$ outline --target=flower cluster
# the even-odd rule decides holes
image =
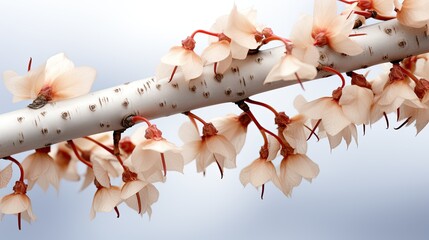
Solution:
[[[396,121],[403,121],[395,130],[414,123],[418,134],[429,122],[429,54],[414,56],[387,64],[386,71],[370,80],[364,75],[354,72],[347,72],[350,82],[339,72],[329,66],[322,66],[319,62],[320,49],[329,48],[340,54],[354,56],[364,51],[354,38],[364,38],[365,34],[358,35],[352,32],[369,18],[384,20],[395,18],[402,24],[414,28],[429,28],[429,1],[417,0],[375,0],[340,1],[346,4],[346,9],[338,15],[337,0],[315,0],[313,16],[302,16],[293,29],[289,39],[276,35],[271,28],[258,26],[255,10],[241,11],[235,6],[229,14],[219,18],[210,30],[197,30],[183,40],[181,46],[172,47],[162,59],[157,71],[158,80],[190,81],[203,75],[205,65],[213,64],[215,76],[227,72],[233,60],[242,60],[272,41],[280,41],[285,47],[284,54],[268,73],[263,83],[279,81],[298,81],[315,78],[320,73],[337,75],[341,80],[341,85],[333,90],[331,95],[308,101],[301,94],[295,98],[294,104],[299,113],[290,117],[284,112],[279,112],[268,104],[245,98],[236,103],[242,111],[239,115],[233,114],[207,121],[191,112],[183,113],[191,119],[180,127],[179,134],[184,143],[179,147],[165,139],[158,127],[142,116],[131,115],[124,118],[127,128],[143,121],[146,125],[137,129],[132,135],[121,138],[121,131],[99,134],[71,140],[49,147],[36,149],[20,162],[9,156],[3,159],[13,162],[0,170],[0,188],[6,188],[11,182],[13,163],[20,168],[20,177],[13,187],[13,193],[0,197],[0,219],[6,214],[17,214],[19,230],[22,217],[29,222],[36,220],[28,193],[38,184],[45,192],[51,186],[58,191],[61,180],[82,181],[81,191],[93,187],[94,195],[90,212],[91,220],[100,212],[116,212],[119,218],[119,206],[125,205],[142,215],[146,213],[151,216],[152,206],[158,199],[159,193],[155,185],[166,181],[169,171],[183,173],[185,164],[196,162],[196,171],[205,174],[210,165],[217,166],[222,179],[226,169],[237,168],[236,159],[244,145],[249,124],[254,124],[261,134],[263,142],[258,155],[250,164],[241,170],[239,178],[244,187],[249,183],[260,190],[263,199],[266,184],[270,182],[287,196],[291,196],[294,188],[301,184],[303,179],[311,182],[319,173],[319,166],[307,156],[308,140],[314,137],[318,139],[328,138],[331,150],[341,145],[344,139],[347,148],[353,140],[357,143],[359,127],[373,124],[384,117],[389,128],[389,114],[396,114]],[[95,77],[95,71],[88,67],[77,67],[61,53],[48,59],[44,65],[32,70],[30,61],[27,75],[21,76],[12,71],[4,71],[4,83],[13,95],[14,102],[26,99],[32,100],[30,108],[39,108],[48,103],[74,97],[89,92]],[[276,131],[271,131],[260,123],[248,105],[262,106],[273,114]],[[195,34],[209,34],[209,44],[199,56],[195,51],[196,46]],[[79,162],[86,166],[86,173],[80,173]]]

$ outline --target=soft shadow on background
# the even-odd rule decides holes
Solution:
[[[209,168],[206,177],[196,173],[194,164],[187,166],[184,174],[169,173],[166,183],[156,185],[160,192],[160,199],[154,206],[151,220],[146,214],[142,219],[137,213],[120,206],[122,217],[117,220],[114,213],[98,214],[94,221],[88,220],[94,187],[79,193],[80,183],[62,182],[59,194],[50,189],[46,194],[37,187],[29,192],[38,220],[32,224],[23,223],[23,231],[17,231],[16,216],[5,216],[0,225],[1,239],[116,239],[120,238],[135,239],[381,239],[426,239],[429,235],[429,167],[427,154],[428,130],[424,130],[416,137],[414,128],[410,127],[398,131],[386,130],[384,122],[367,129],[366,137],[359,131],[359,146],[352,144],[348,150],[344,144],[331,152],[326,140],[310,142],[308,156],[320,165],[321,173],[311,184],[304,182],[294,192],[292,198],[287,198],[272,185],[266,186],[265,200],[260,200],[258,191],[250,186],[243,188],[238,178],[240,170],[258,156],[257,150],[262,142],[255,128],[251,126],[245,147],[237,159],[238,169],[226,170],[224,179],[220,179],[216,167]],[[162,55],[196,29],[209,29],[218,16],[229,13],[234,1],[105,1],[60,1],[48,0],[32,1],[16,0],[0,2],[0,71],[12,69],[24,75],[29,57],[33,57],[33,66],[38,66],[55,53],[64,52],[78,66],[87,65],[98,69],[94,91],[153,75]],[[272,27],[277,34],[287,36],[295,20],[303,13],[312,14],[312,1],[244,1],[235,1],[237,5],[244,8],[254,6],[258,11],[258,20],[263,24]],[[310,100],[330,93],[340,82],[335,77],[306,84],[305,93],[298,85],[254,96],[291,115],[296,112],[291,105],[296,94],[302,94]],[[177,129],[185,117],[178,115],[154,121],[171,141],[181,144],[177,136]],[[232,103],[198,110],[198,114],[208,119],[233,112],[240,113]],[[0,114],[24,107],[29,102],[12,104],[12,97],[4,87],[0,87]],[[267,126],[273,129],[273,121],[266,112],[258,109],[256,113]],[[10,192],[10,187],[0,190],[1,196]],[[201,36],[197,41],[205,44],[206,38]],[[22,159],[26,156],[21,154],[15,157]]]

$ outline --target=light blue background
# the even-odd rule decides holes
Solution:
[[[90,221],[89,216],[94,187],[79,193],[80,184],[63,182],[58,194],[51,189],[46,193],[37,188],[29,192],[38,220],[32,224],[23,223],[23,231],[18,232],[15,217],[6,215],[0,225],[1,239],[215,239],[429,239],[429,168],[427,152],[429,137],[427,128],[415,137],[415,129],[411,127],[398,131],[386,130],[383,122],[367,130],[366,137],[359,130],[359,148],[353,143],[347,151],[345,144],[331,152],[326,139],[320,142],[310,141],[308,156],[320,165],[320,175],[310,184],[304,181],[294,192],[292,198],[287,198],[271,185],[266,186],[265,200],[259,200],[259,192],[250,186],[243,188],[238,178],[240,170],[258,156],[257,150],[262,142],[253,125],[250,129],[245,148],[238,158],[238,169],[226,171],[224,179],[220,180],[216,166],[209,168],[206,177],[195,173],[195,165],[188,166],[183,174],[169,173],[167,183],[156,185],[160,192],[160,199],[153,207],[152,219],[140,218],[135,212],[120,206],[122,217],[116,220],[114,213],[98,214],[96,220]],[[16,0],[12,1],[0,0],[0,71],[12,69],[24,75],[29,57],[33,57],[33,66],[37,66],[56,53],[63,52],[79,66],[85,65],[97,68],[97,78],[93,91],[153,75],[160,58],[173,45],[179,44],[181,40],[198,28],[208,29],[218,16],[228,13],[233,5],[233,1],[123,1],[102,0],[90,1],[79,0],[69,1],[44,0],[34,1]],[[243,1],[235,1],[242,7],[255,6],[260,22],[273,28],[277,34],[287,36],[300,13],[312,13],[312,1]],[[337,78],[329,78],[305,84],[305,93],[296,85],[254,97],[264,101],[293,115],[292,101],[297,94],[304,94],[309,100],[329,94],[340,83]],[[187,119],[181,115],[154,121],[170,140],[180,144],[177,135],[178,123]],[[239,112],[232,103],[195,111],[207,119],[232,112]],[[12,97],[4,87],[0,87],[0,114],[24,107],[27,103],[11,104]],[[268,112],[255,107],[255,113],[267,127],[274,129]],[[10,187],[0,190],[1,195],[11,192]],[[196,40],[205,45],[205,36]],[[17,155],[20,160],[25,155]]]

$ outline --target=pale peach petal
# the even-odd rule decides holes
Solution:
[[[183,173],[184,164],[184,160],[182,154],[177,152],[169,151],[164,154],[167,170],[171,171],[175,171]]]
[[[300,48],[304,49],[308,47],[313,45],[314,40],[312,39],[311,34],[313,26],[313,17],[308,15],[303,15],[305,16],[301,16],[295,24],[292,30],[290,35],[290,39],[293,43],[296,48]]]
[[[64,53],[59,53],[49,58],[46,63],[45,72],[45,78],[46,76],[45,84],[51,85],[59,76],[66,72],[73,70],[74,66],[73,62],[68,59],[65,55]]]
[[[103,166],[98,160],[92,160],[92,163],[93,167],[92,167],[95,178],[103,187],[108,188],[110,187],[110,179],[108,175],[108,173]]]
[[[230,44],[227,40],[223,40],[221,41],[215,42],[211,44],[207,47],[204,50],[201,55],[201,58],[205,60],[208,64],[217,62],[221,61],[225,59],[229,56],[231,51],[230,48]]]
[[[203,146],[202,142],[200,141],[192,141],[194,142],[189,142],[185,144],[182,148],[183,149],[182,153],[184,160],[185,164],[187,164],[191,162],[191,161],[195,159],[201,150]]]
[[[404,0],[400,9],[397,13],[397,18],[400,23],[407,26],[415,28],[419,28],[423,27],[428,24],[429,20],[429,15],[427,11],[428,8],[429,10],[429,2],[427,1],[415,0]],[[398,5],[398,3],[395,4]]]
[[[245,186],[250,182],[254,187],[259,187],[268,182],[275,179],[277,177],[275,168],[272,162],[270,161],[267,162],[265,159],[257,159],[253,162],[247,167],[242,170],[240,174],[240,179],[241,183]]]
[[[370,89],[364,88],[355,85],[345,86],[342,91],[342,95],[339,101],[343,111],[346,116],[352,123],[360,125],[361,124],[369,124],[369,119],[371,106],[373,102],[373,93]]]
[[[233,60],[234,59],[243,60],[247,57],[249,48],[244,47],[233,40],[232,40],[230,44],[231,52]]]
[[[179,129],[179,135],[180,139],[184,142],[188,142],[197,141],[201,140],[199,132],[197,126],[192,123],[193,122],[187,121],[182,124]]]
[[[238,44],[247,48],[252,49],[257,48],[258,44],[255,39],[254,35],[256,31],[256,28],[252,22],[250,21],[248,17],[238,11],[235,4],[229,16],[227,25],[225,28],[225,34]]]
[[[319,174],[319,168],[317,164],[315,163],[309,158],[304,154],[293,154],[289,156],[288,155],[287,166],[289,168],[290,168],[304,178],[310,181],[314,178]]]
[[[82,95],[89,93],[95,78],[96,73],[95,69],[88,67],[78,67],[62,74],[58,76],[52,84],[52,88],[54,93],[53,100],[55,101],[61,99],[65,99],[74,97]]]
[[[180,66],[184,76],[185,80],[195,79],[201,75],[203,71],[203,61],[200,56],[198,56],[195,52],[191,51],[192,52],[188,52],[186,58],[186,62],[181,66]]]
[[[330,38],[330,47],[335,51],[339,53],[343,53],[346,54],[350,56],[355,56],[361,54],[363,51],[362,47],[350,38],[348,36],[338,35],[337,36]]]
[[[13,170],[12,168],[12,164],[10,164],[0,171],[0,189],[6,187],[10,181],[10,180],[12,177]]]
[[[86,171],[82,185],[80,189],[80,191],[82,191],[86,188],[93,182],[95,178],[92,168],[87,167]]]
[[[147,140],[143,142],[139,145],[136,147],[140,147],[143,150],[151,150],[156,151],[160,153],[163,153],[169,151],[180,152],[181,149],[173,144],[164,139],[162,140]]]
[[[115,186],[113,186],[109,188],[104,188],[104,187],[97,190],[94,197],[93,202],[93,209],[97,212],[109,212],[113,210],[115,206],[117,206],[121,201],[121,192],[119,188]]]
[[[343,129],[351,123],[344,114],[341,108],[336,101],[332,100],[332,98],[328,97],[324,97],[305,104],[301,107],[300,112],[306,116],[311,119],[316,119],[314,120],[322,119],[322,124],[327,132],[331,135],[335,135],[339,133]]]
[[[222,74],[226,72],[230,67],[232,62],[232,54],[230,53],[225,59],[217,63],[216,73]]]
[[[219,154],[227,159],[234,159],[234,163],[235,162],[236,152],[234,147],[231,142],[228,141],[224,136],[220,135],[216,135],[211,137],[206,140],[207,147],[210,152]]]
[[[413,90],[408,84],[403,81],[397,81],[393,83],[386,86],[383,92],[377,102],[377,104],[384,106],[387,113],[395,111],[399,108],[401,104],[405,103],[408,105],[420,108],[424,108],[425,107],[420,101],[416,95]]]
[[[307,138],[304,130],[304,126],[303,122],[297,121],[292,121],[291,123],[287,125],[287,126],[283,132],[283,135],[288,143],[290,144],[292,148],[294,148],[297,153],[300,153],[305,154],[307,151]]]
[[[373,9],[377,11],[377,13],[383,16],[389,16],[392,14],[394,7],[393,1],[391,0],[372,0],[373,8]]]
[[[240,152],[245,142],[246,135],[247,129],[239,122],[238,117],[237,115],[230,114],[225,117],[217,118],[212,120],[211,123],[215,126],[218,131],[218,134],[220,134],[224,136],[233,144],[236,151],[238,153]]]
[[[280,173],[279,178],[280,184],[280,188],[285,195],[287,196],[291,196],[292,191],[294,187],[298,186],[301,182],[302,180],[302,176],[301,176],[297,173],[289,168],[287,165],[288,159],[286,158],[281,161],[280,168]]]
[[[125,200],[131,197],[137,193],[147,185],[149,183],[140,180],[136,180],[134,181],[126,182],[123,186],[121,192],[121,199]]]
[[[4,214],[15,214],[20,213],[26,211],[29,207],[31,203],[29,198],[27,195],[23,194],[11,194],[4,196],[0,201],[0,211]]]
[[[161,162],[161,156],[159,152],[151,150],[144,150],[137,148],[133,151],[133,152],[131,156],[131,160],[137,172],[138,171],[146,171],[156,164],[160,162]]]
[[[190,50],[187,50],[180,46],[173,46],[168,53],[161,58],[161,62],[168,65],[175,66],[181,66],[185,64],[188,59],[187,58],[189,57],[187,57]]]
[[[328,27],[337,15],[337,11],[336,0],[315,0],[314,3],[313,21],[313,25],[317,28],[324,28]]]
[[[147,140],[145,137],[145,133],[146,133],[147,126],[141,126],[143,127],[138,127],[130,137],[131,142],[137,146],[138,145],[143,142]]]

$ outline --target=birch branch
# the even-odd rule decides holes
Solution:
[[[213,66],[207,66],[202,76],[188,83],[180,79],[180,73],[176,74],[175,79],[170,83],[165,79],[158,81],[154,78],[149,78],[128,83],[115,87],[95,92],[81,97],[47,104],[42,108],[36,110],[27,108],[0,115],[0,158],[28,150],[40,148],[63,141],[102,132],[123,129],[122,122],[123,118],[132,114],[141,115],[148,119],[154,119],[212,105],[228,102],[236,102],[256,94],[297,83],[294,81],[282,81],[263,85],[266,76],[271,69],[280,59],[284,51],[284,47],[279,47],[262,51],[241,61],[234,61],[230,69],[220,78],[214,76]],[[336,53],[326,47],[320,49],[320,64],[330,66],[341,72],[346,72],[375,65],[380,63],[399,60],[409,56],[421,54],[429,51],[429,41],[424,29],[413,29],[398,24],[396,20],[392,20],[357,29],[354,33],[358,34],[363,33],[367,35],[354,37],[355,41],[363,47],[364,51],[361,55],[351,57]],[[317,78],[325,77],[330,74],[320,71]]]

